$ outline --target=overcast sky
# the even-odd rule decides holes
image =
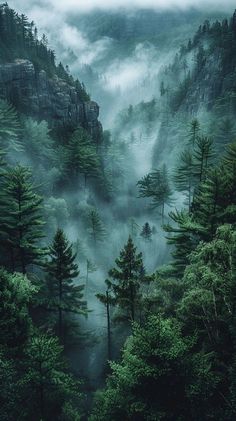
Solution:
[[[235,0],[224,0],[226,1],[218,0],[37,0],[13,0],[9,1],[10,6],[16,7],[19,11],[23,9],[26,11],[38,5],[49,10],[50,8],[64,13],[76,11],[89,11],[96,8],[112,10],[121,7],[132,9],[133,8],[147,8],[164,9],[172,7],[186,8],[192,6],[198,8],[210,8],[228,10],[233,9],[236,5]]]

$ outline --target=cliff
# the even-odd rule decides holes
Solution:
[[[98,141],[102,131],[102,126],[98,119],[99,115],[99,107],[97,103],[93,101],[83,102],[75,88],[55,75],[51,79],[44,70],[37,71],[32,63],[28,60],[22,60],[18,59],[13,62],[0,65],[0,98],[7,98],[20,111],[39,120],[48,120],[50,128],[56,125],[65,125],[80,126],[88,130],[95,141]]]

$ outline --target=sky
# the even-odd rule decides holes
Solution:
[[[40,7],[45,8],[49,11],[56,10],[61,13],[82,12],[90,11],[97,8],[107,10],[113,10],[121,7],[130,9],[135,8],[165,9],[174,7],[183,8],[193,7],[200,8],[216,8],[224,10],[229,10],[235,7],[236,5],[234,0],[228,0],[224,1],[220,0],[151,0],[80,0],[26,0],[13,0],[9,2],[11,6],[21,9],[30,10],[31,8]]]

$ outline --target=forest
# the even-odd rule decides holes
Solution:
[[[86,48],[105,39],[110,68],[104,77],[106,58],[79,66],[72,51],[64,53],[61,47],[55,52],[50,45],[50,35],[42,32],[31,19],[3,3],[0,7],[0,421],[234,421],[236,417],[236,71],[236,11],[207,13],[204,21],[204,11],[162,12],[166,17],[162,26],[162,15],[157,14],[149,25],[150,13],[141,10],[130,17],[123,11],[81,15],[77,23],[87,34]],[[111,78],[118,61],[125,64],[126,79],[114,85]],[[129,71],[139,65],[143,70],[132,85]],[[170,24],[178,26],[178,47],[172,39],[174,30],[167,31]],[[71,58],[67,65],[59,55],[63,57]],[[93,89],[100,102],[94,101]],[[114,45],[118,51],[115,58]]]

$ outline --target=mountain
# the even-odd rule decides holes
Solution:
[[[45,120],[49,123],[50,127],[61,125],[71,126],[75,127],[79,125],[88,130],[96,142],[101,137],[102,127],[98,120],[99,112],[99,108],[98,104],[91,100],[84,87],[78,80],[74,80],[61,63],[56,64],[54,51],[48,48],[48,43],[45,35],[39,40],[37,29],[33,22],[29,22],[26,16],[18,14],[6,4],[0,5],[0,97],[8,100],[20,111],[39,120]]]

